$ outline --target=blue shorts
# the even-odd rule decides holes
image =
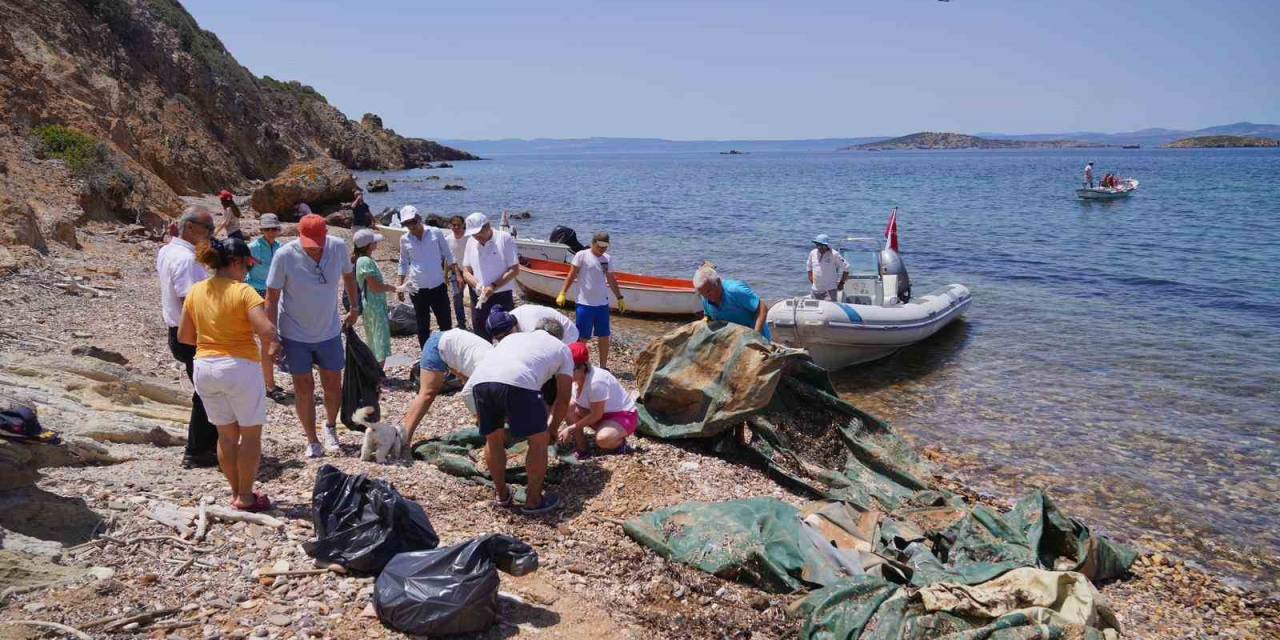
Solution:
[[[578,304],[575,313],[575,324],[578,330],[580,340],[585,340],[594,337],[610,337],[610,309],[608,305],[593,306]]]
[[[547,408],[543,401],[541,393],[499,382],[488,382],[475,385],[473,389],[474,402],[478,417],[480,435],[486,436],[503,428],[508,423],[512,434],[519,438],[525,438],[547,431]]]
[[[341,371],[345,364],[345,353],[341,336],[336,336],[320,343],[310,343],[291,340],[287,338],[281,338],[284,351],[284,367],[290,374],[297,375],[310,374],[314,365],[325,371]]]
[[[444,373],[448,373],[449,368],[442,358],[439,349],[439,344],[444,331],[436,331],[431,334],[424,345],[422,349],[420,361],[421,370]]]

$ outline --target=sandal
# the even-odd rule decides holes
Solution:
[[[232,502],[232,507],[238,510],[255,513],[266,511],[272,509],[272,504],[269,498],[264,494],[254,492],[254,502],[246,506],[236,506],[234,498]]]
[[[290,401],[289,394],[282,387],[277,386],[267,391],[265,395],[269,399],[280,404],[288,404]]]
[[[495,497],[493,501],[493,505],[498,508],[510,508],[514,506],[513,494],[508,488],[506,499],[500,499]]]
[[[629,443],[624,442],[620,447],[609,450],[600,450],[599,455],[624,455],[632,453],[633,450]]]
[[[549,493],[544,495],[541,504],[534,507],[526,506],[521,509],[522,513],[526,515],[538,515],[546,513],[556,509],[560,506],[560,500],[558,496]]]

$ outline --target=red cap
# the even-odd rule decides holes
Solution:
[[[574,342],[569,347],[575,366],[589,363],[589,350],[586,344],[581,342]]]
[[[309,214],[302,217],[299,223],[298,228],[301,243],[304,248],[323,248],[325,243],[327,232],[327,225],[324,217],[314,214]]]
[[[219,195],[220,200],[234,200],[234,195],[228,190],[223,189]]]

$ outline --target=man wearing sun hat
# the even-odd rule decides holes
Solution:
[[[267,295],[267,286],[266,282],[274,256],[281,246],[278,240],[281,230],[281,224],[277,215],[272,213],[263,213],[259,219],[260,236],[248,244],[255,262],[249,272],[246,281],[265,301]],[[275,383],[275,362],[266,356],[267,345],[263,343],[261,362],[267,397],[276,402],[285,402],[286,396],[284,389]]]
[[[514,308],[515,278],[519,271],[519,261],[516,243],[510,234],[492,227],[486,215],[480,212],[474,212],[466,217],[465,235],[469,238],[464,254],[463,275],[468,285],[478,292],[478,299],[473,302],[472,325],[478,336],[491,339],[486,322],[491,309],[500,304],[505,310]]]
[[[843,289],[848,276],[849,265],[839,253],[831,249],[829,236],[824,233],[816,236],[813,240],[814,247],[809,254],[807,261],[808,278],[811,285],[811,296],[816,299],[838,301],[838,292]]]
[[[341,336],[343,326],[353,326],[359,315],[359,307],[354,305],[343,320],[338,319],[339,289],[344,288],[349,300],[359,300],[349,251],[343,239],[327,235],[327,226],[323,217],[308,213],[298,224],[299,238],[281,247],[274,257],[267,279],[268,318],[276,318],[284,349],[284,365],[292,376],[295,393],[295,410],[307,438],[307,456],[314,458],[340,451],[336,429],[336,420],[340,409],[342,378],[345,356]],[[323,449],[316,435],[313,366],[318,367],[323,391],[326,419]]]

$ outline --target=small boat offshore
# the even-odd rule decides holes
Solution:
[[[1097,199],[1102,200],[1118,199],[1127,197],[1137,190],[1139,185],[1139,181],[1131,178],[1119,181],[1116,187],[1107,187],[1081,188],[1076,190],[1077,196],[1082,199],[1091,200]]]

